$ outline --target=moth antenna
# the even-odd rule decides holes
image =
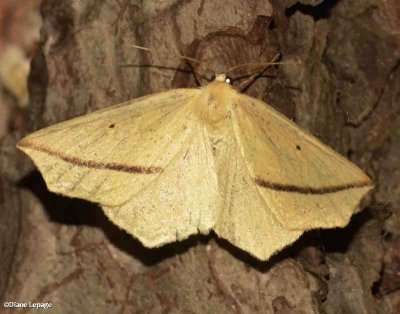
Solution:
[[[265,63],[253,64],[261,67],[261,70],[257,71],[246,80],[239,85],[238,89],[241,91],[242,91],[248,88],[258,76],[262,74],[269,66],[277,64],[281,64],[281,62],[276,62],[276,61],[280,56],[279,52],[278,54],[276,54],[270,62]],[[239,65],[235,67],[237,68],[246,65],[245,63],[244,65]]]
[[[246,67],[250,66],[261,67],[261,70],[258,71],[252,75],[246,80],[239,85],[238,89],[243,92],[245,90],[253,83],[255,79],[263,73],[269,66],[274,65],[286,64],[292,62],[293,62],[297,63],[301,61],[286,61],[282,62],[276,61],[280,56],[278,52],[270,62],[250,63],[241,64],[230,69],[227,71],[232,71],[242,67]]]
[[[241,68],[246,67],[267,67],[271,65],[281,64],[288,63],[286,62],[278,62],[274,61],[277,60],[279,58],[280,54],[278,54],[274,56],[274,58],[269,62],[252,62],[240,64],[230,68],[226,71],[226,75],[227,74]]]
[[[190,70],[193,75],[194,78],[196,82],[196,84],[199,88],[200,87],[202,86],[200,81],[195,70],[194,69],[192,65],[189,61],[185,59],[186,63],[188,66]]]
[[[134,48],[147,51],[151,52],[151,51],[150,49],[145,47],[132,44],[129,44],[129,46]]]
[[[205,62],[199,60],[188,56],[182,55],[177,55],[176,57],[186,61],[193,62],[198,64],[201,66],[202,66],[208,71],[213,73],[214,77],[216,77],[216,71],[215,71],[207,66],[205,63]],[[200,77],[204,78],[208,81],[210,81],[199,73],[194,70],[192,66],[190,66],[190,68],[192,72],[195,77],[196,83],[200,84],[201,85],[196,74]],[[134,48],[146,51],[150,53],[152,52],[152,50],[146,47],[131,44],[128,45]]]

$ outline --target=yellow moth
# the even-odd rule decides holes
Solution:
[[[371,180],[359,168],[301,129],[288,119],[261,101],[240,93],[227,83],[225,74],[220,74],[211,84],[199,89],[176,89],[140,98],[45,128],[26,137],[18,143],[18,147],[31,157],[43,175],[49,189],[54,192],[99,203],[111,221],[138,239],[147,247],[156,247],[200,233],[206,234],[213,230],[219,236],[262,260],[266,260],[273,254],[296,240],[304,231],[315,228],[344,227],[357,209],[361,199],[373,186]]]

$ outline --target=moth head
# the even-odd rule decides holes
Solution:
[[[231,79],[224,73],[222,74],[216,74],[215,77],[215,81],[228,83],[229,84],[231,83]]]

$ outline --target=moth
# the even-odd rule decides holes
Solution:
[[[22,139],[17,146],[34,161],[42,174],[50,191],[71,197],[86,199],[99,204],[112,222],[140,240],[144,246],[151,248],[186,238],[197,233],[207,234],[212,230],[219,236],[261,260],[265,260],[300,237],[308,229],[342,227],[347,225],[352,215],[358,208],[360,201],[373,186],[371,179],[356,166],[263,102],[240,93],[227,83],[225,74],[220,74],[207,86],[197,89],[176,89],[147,96],[72,119],[40,130]]]

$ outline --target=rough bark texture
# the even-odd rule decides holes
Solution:
[[[28,132],[72,117],[146,94],[176,87],[195,86],[195,81],[186,64],[175,56],[181,54],[207,61],[208,66],[220,71],[241,63],[270,60],[279,52],[283,60],[302,61],[279,66],[256,81],[246,92],[267,102],[363,168],[376,182],[374,193],[365,203],[365,209],[354,217],[345,229],[307,232],[300,240],[265,263],[261,263],[214,236],[200,237],[150,250],[109,222],[97,206],[83,201],[70,199],[49,193],[28,158],[16,150],[15,144],[24,134],[10,134],[1,142],[0,213],[0,296],[4,301],[51,302],[56,313],[400,313],[400,66],[400,5],[398,0],[287,1],[269,0],[203,0],[169,1],[111,0],[47,1],[41,5],[44,23],[40,48],[33,61],[30,82],[31,102]],[[133,43],[152,48],[152,55],[128,46]],[[204,68],[197,67],[198,72],[210,75]],[[24,313],[37,312],[25,308]],[[5,313],[15,312],[2,308]]]

